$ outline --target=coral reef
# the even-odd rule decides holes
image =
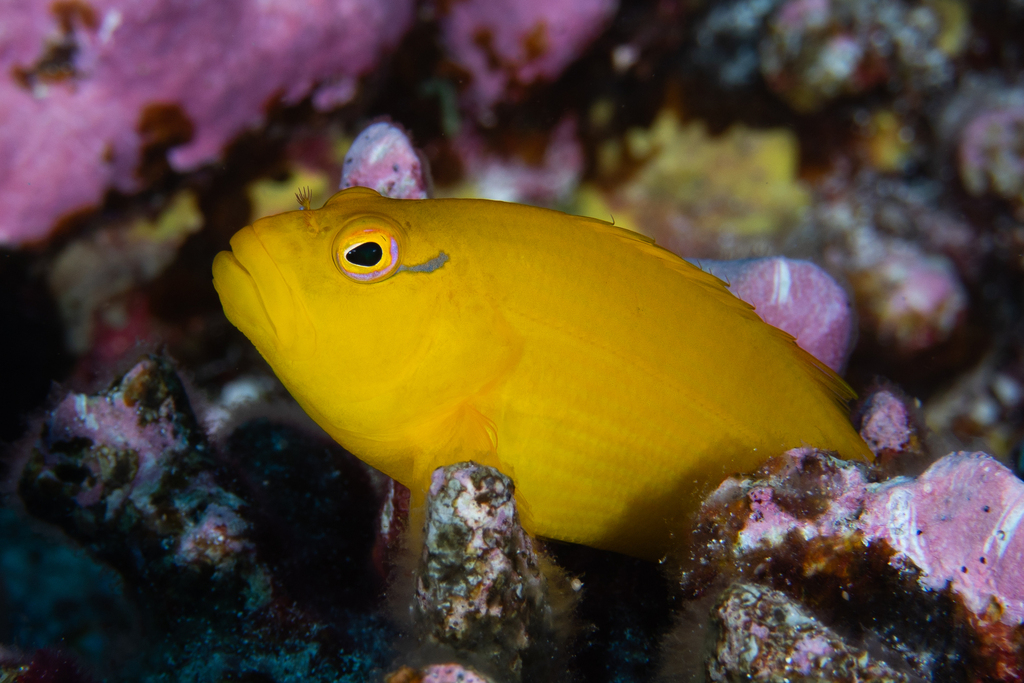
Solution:
[[[1024,485],[1012,472],[986,454],[958,452],[940,459],[918,477],[876,481],[877,475],[862,465],[840,461],[811,449],[797,449],[770,463],[754,478],[730,478],[706,501],[699,530],[698,561],[682,572],[685,590],[700,592],[718,571],[732,571],[779,588],[808,603],[840,614],[861,611],[856,623],[869,630],[920,675],[940,678],[969,663],[997,680],[1014,680],[1024,664],[1017,644],[1024,633],[1018,541],[1015,532]],[[930,635],[910,637],[919,619],[926,614],[934,630]],[[870,576],[887,587],[867,584],[856,566],[872,567]],[[901,598],[888,608],[881,607],[879,590]]]
[[[722,593],[712,612],[712,621],[719,633],[714,649],[707,662],[707,680],[716,682],[749,679],[782,683],[795,680],[865,681],[909,682],[910,675],[895,670],[883,661],[877,660],[865,649],[851,647],[834,631],[809,614],[801,605],[780,591],[754,584],[735,583]]]
[[[815,210],[814,221],[828,241],[824,253],[827,264],[847,277],[853,288],[855,305],[861,317],[861,326],[892,354],[906,356],[923,351],[949,339],[963,321],[967,311],[968,295],[962,280],[975,277],[989,247],[987,240],[977,238],[970,224],[928,204],[933,190],[905,186],[868,174],[852,183],[836,180]]]
[[[952,434],[965,441],[982,438],[993,454],[1006,459],[1022,440],[1017,418],[1024,399],[1024,371],[1019,358],[993,353],[983,358],[976,366],[965,372],[952,384],[929,399],[924,405],[924,418],[929,427],[937,433]]]
[[[1024,107],[1007,108],[984,111],[971,120],[962,134],[959,150],[959,158],[961,177],[965,187],[971,194],[980,195],[988,191],[1006,199],[1013,200],[1019,207],[1024,201]]]
[[[488,150],[479,136],[471,129],[464,131],[456,142],[456,149],[463,165],[474,181],[470,187],[458,188],[458,194],[496,200],[563,208],[569,205],[582,175],[584,159],[576,133],[576,121],[566,117],[552,131],[539,164],[530,163],[518,158],[505,158]]]
[[[356,138],[346,154],[340,184],[341,189],[356,186],[369,187],[384,196],[400,199],[422,199],[430,195],[429,167],[422,162],[408,137],[398,126],[385,122],[378,122],[367,127]]]
[[[652,236],[666,248],[691,257],[734,258],[756,255],[756,245],[797,225],[810,206],[810,194],[796,177],[797,147],[795,138],[786,130],[756,131],[737,126],[719,138],[711,137],[701,122],[682,125],[674,113],[665,109],[648,130],[631,130],[626,140],[630,157],[644,161],[633,179],[608,195],[607,202],[614,216],[625,216],[625,222]]]
[[[951,83],[954,76],[953,58],[963,50],[966,40],[967,5],[956,0],[932,3],[916,2],[861,2],[842,0],[790,0],[779,7],[769,21],[768,32],[761,45],[761,70],[768,83],[798,110],[813,110],[837,96],[860,94],[878,85],[889,83],[913,96],[920,97]]]
[[[58,301],[68,336],[67,347],[77,353],[83,353],[93,347],[93,331],[98,313],[102,312],[102,321],[110,325],[123,327],[128,316],[124,303],[116,305],[116,300],[131,290],[156,278],[174,259],[178,250],[187,237],[201,229],[203,221],[193,194],[183,191],[170,200],[167,208],[154,220],[137,218],[123,225],[108,226],[68,245],[56,256],[48,274],[50,287]]]
[[[182,3],[171,0],[0,1],[0,464],[0,681],[506,683],[520,681],[845,680],[1016,681],[1024,677],[1024,547],[1019,535],[1024,467],[1024,9],[1022,0],[769,0],[339,1]],[[660,564],[524,534],[515,517],[530,518],[529,501],[512,497],[517,473],[470,464],[442,471],[428,501],[344,452],[311,422],[249,342],[227,322],[210,283],[210,262],[240,228],[262,217],[320,205],[351,184],[396,197],[487,197],[585,214],[642,233],[730,283],[731,291],[845,378],[858,394],[850,420],[876,459],[856,465],[801,448],[702,489],[703,508]],[[381,356],[379,372],[406,372]]]
[[[302,674],[308,680],[358,680],[384,661],[370,649],[345,654],[380,635],[360,634],[360,629],[380,632],[387,629],[359,610],[360,593],[375,585],[367,570],[352,559],[370,550],[373,494],[363,467],[351,459],[324,457],[324,450],[293,430],[255,421],[236,429],[227,441],[227,457],[218,463],[197,422],[182,384],[167,359],[152,356],[136,365],[107,390],[95,395],[71,393],[51,412],[20,476],[19,493],[29,513],[56,524],[115,568],[138,600],[160,615],[156,624],[166,632],[149,656],[158,662],[174,663],[175,680],[203,680],[245,671],[261,671],[274,676]],[[159,666],[140,675],[143,681],[166,680]],[[295,502],[307,498],[320,486],[315,505],[297,508]],[[223,630],[222,638],[207,638],[210,629]],[[319,573],[325,581],[311,582],[307,576]],[[354,487],[350,495],[336,488],[340,485]]]
[[[5,76],[0,82],[0,210],[6,218],[0,231],[0,244],[19,244],[44,238],[59,218],[95,205],[109,186],[129,193],[141,187],[137,173],[147,148],[172,148],[168,160],[176,170],[189,170],[216,159],[228,139],[261,123],[262,109],[278,96],[286,103],[296,103],[315,89],[313,103],[326,109],[353,98],[357,77],[369,70],[385,50],[397,42],[412,19],[411,1],[323,3],[313,1],[284,6],[229,2],[193,8],[164,0],[148,0],[127,5],[104,0],[90,3],[55,3],[51,10],[14,1],[4,2],[5,30],[0,62]]]
[[[441,18],[441,28],[448,51],[454,61],[470,74],[470,84],[466,95],[467,105],[482,114],[503,99],[521,97],[523,88],[539,80],[554,80],[570,62],[574,60],[610,21],[617,8],[617,0],[592,0],[533,2],[471,0],[446,5]]]
[[[442,664],[428,666],[420,670],[415,670],[409,667],[403,667],[390,675],[385,679],[385,683],[490,683],[490,681],[471,669],[459,664]]]

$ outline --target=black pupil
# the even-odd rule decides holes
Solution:
[[[355,265],[367,267],[371,267],[378,264],[382,260],[383,252],[381,246],[374,242],[367,242],[358,245],[347,251],[345,256],[347,261]]]

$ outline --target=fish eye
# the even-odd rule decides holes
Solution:
[[[370,267],[377,265],[383,257],[383,250],[380,245],[375,242],[364,242],[349,249],[345,254],[345,258],[348,263],[359,266]]]
[[[335,238],[333,244],[333,254],[336,265],[341,272],[354,281],[362,283],[378,282],[385,279],[396,272],[400,263],[400,230],[384,217],[368,215],[355,218],[347,222]]]

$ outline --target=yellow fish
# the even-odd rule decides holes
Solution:
[[[420,503],[435,467],[469,459],[492,466],[513,478],[526,529],[538,535],[656,559],[668,549],[671,535],[698,506],[703,495],[730,473],[755,469],[768,457],[804,444],[834,450],[849,458],[870,459],[870,453],[849,422],[845,404],[854,394],[842,380],[796,345],[789,335],[760,321],[750,306],[733,296],[722,282],[640,236],[601,221],[510,203],[463,199],[394,200],[362,187],[337,192],[320,210],[299,210],[259,220],[232,236],[230,252],[219,252],[213,264],[214,284],[229,320],[248,336],[302,407],[342,446],[411,489]]]

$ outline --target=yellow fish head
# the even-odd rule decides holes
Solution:
[[[416,441],[414,432],[438,414],[455,409],[460,401],[486,384],[495,364],[483,357],[502,346],[478,343],[495,328],[494,317],[466,309],[466,297],[457,295],[466,286],[465,271],[460,272],[452,250],[459,247],[451,232],[429,228],[438,222],[415,222],[419,201],[385,199],[370,189],[353,188],[337,193],[320,210],[297,210],[259,220],[232,236],[231,251],[218,253],[213,266],[214,283],[228,319],[251,340],[298,402],[332,436],[382,470],[399,475],[407,472],[406,466],[374,459],[389,456],[374,453],[374,444]]]

